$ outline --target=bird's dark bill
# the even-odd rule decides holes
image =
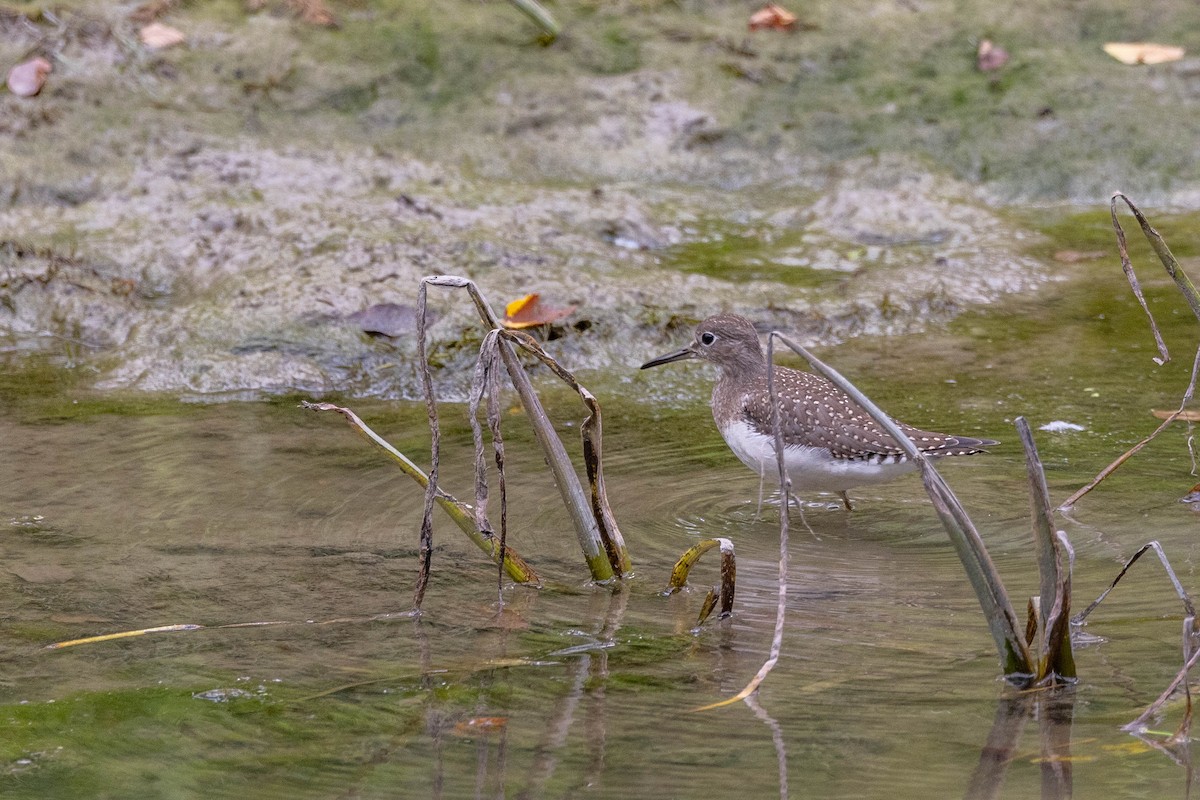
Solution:
[[[695,354],[690,348],[685,348],[680,350],[655,358],[642,364],[640,369],[645,369],[677,361],[696,357]]]

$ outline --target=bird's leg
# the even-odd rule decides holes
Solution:
[[[760,480],[758,494],[758,501],[755,516],[757,520],[761,515],[765,477],[765,466],[760,467]]]
[[[843,502],[844,506],[847,511],[852,511],[853,509],[849,497],[845,491],[840,491],[838,492]]]

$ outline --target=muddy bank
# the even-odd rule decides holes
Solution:
[[[315,29],[270,6],[255,14],[234,2],[178,7],[162,18],[188,35],[187,46],[155,53],[140,45],[126,7],[113,3],[67,4],[41,16],[4,11],[0,61],[40,51],[56,68],[39,98],[0,97],[0,342],[5,352],[71,349],[71,363],[91,370],[98,389],[158,391],[216,399],[293,391],[400,397],[416,394],[412,336],[371,337],[351,316],[377,303],[412,304],[420,276],[448,272],[474,277],[496,306],[534,290],[579,309],[554,335],[554,348],[576,369],[624,373],[709,312],[731,309],[797,332],[810,343],[833,343],[856,335],[910,332],[1052,279],[1053,271],[1026,252],[1035,235],[994,204],[1001,194],[1077,199],[1076,182],[1021,183],[1022,170],[975,169],[963,148],[991,152],[991,164],[1045,159],[1091,181],[1112,153],[1063,162],[1053,131],[1070,122],[1033,106],[967,144],[944,146],[951,130],[966,131],[954,101],[984,112],[996,97],[1024,97],[1034,47],[1005,75],[988,79],[945,55],[924,64],[849,47],[866,33],[828,8],[802,34],[747,37],[741,10],[705,4],[559,9],[568,33],[549,49],[533,43],[526,21],[503,5],[379,3],[339,8],[340,29]],[[439,297],[435,356],[446,391],[462,391],[453,368],[467,363],[479,333],[464,298]],[[986,25],[937,6],[911,12],[876,4],[866,9],[876,25],[899,32],[918,28],[917,48]],[[1141,72],[1159,95],[1185,99],[1191,87],[1181,66]],[[1162,173],[1147,172],[1147,186],[1162,188],[1172,174],[1175,200],[1186,200],[1193,178],[1169,167],[1169,138]],[[930,109],[948,88],[971,80],[986,88]],[[842,95],[805,108],[805,96],[823,86]],[[1139,73],[1104,65],[1114,88]],[[882,81],[897,98],[870,112]],[[906,82],[925,87],[920,102],[898,95]],[[1078,31],[1080,52],[1098,33]]]

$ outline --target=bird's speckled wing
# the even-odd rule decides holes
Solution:
[[[786,445],[828,448],[836,459],[864,460],[893,457],[903,461],[903,452],[894,439],[885,432],[848,396],[820,376],[778,366],[775,371],[776,395],[781,403],[782,434]],[[994,445],[995,441],[924,431],[902,423],[897,423],[921,451],[934,456],[968,455],[980,452],[983,447]],[[766,381],[765,376],[743,399],[743,409],[752,427],[764,435],[772,435],[770,407]]]

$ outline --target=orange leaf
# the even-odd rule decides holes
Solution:
[[[562,308],[551,308],[541,303],[539,293],[532,293],[509,303],[505,307],[505,316],[502,321],[503,326],[512,329],[522,329],[551,323],[564,318],[575,310],[577,306],[569,306]]]
[[[325,27],[337,27],[336,19],[323,0],[287,0],[287,4],[298,17],[305,23]]]
[[[1115,59],[1125,64],[1132,65],[1145,64],[1149,65],[1181,60],[1184,56],[1186,51],[1182,47],[1150,43],[1132,43],[1110,42],[1103,46],[1104,51]]]
[[[47,60],[39,56],[12,67],[8,74],[6,83],[10,91],[15,95],[22,97],[29,97],[37,95],[44,85],[47,76],[52,70],[52,64]]]
[[[787,30],[793,28],[797,20],[796,16],[779,5],[771,3],[754,13],[749,20],[749,29],[752,31],[766,29]]]

